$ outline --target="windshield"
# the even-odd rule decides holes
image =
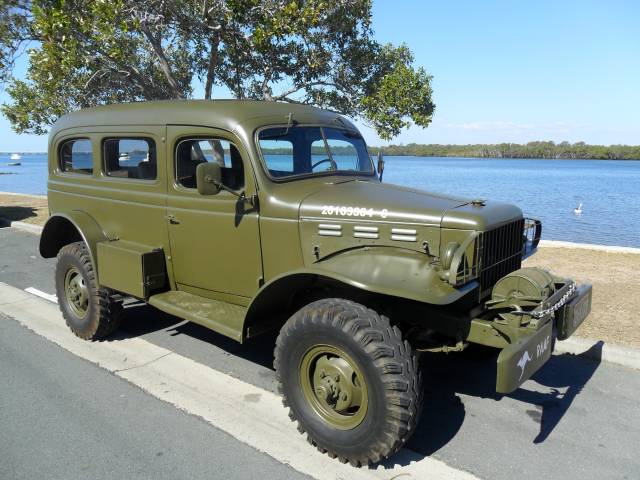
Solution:
[[[259,144],[266,167],[272,178],[283,178],[302,175],[324,174],[331,173],[364,175],[372,175],[374,171],[372,162],[367,152],[366,145],[360,134],[354,131],[328,127],[310,126],[294,126],[292,127],[277,127],[263,129],[258,136]]]

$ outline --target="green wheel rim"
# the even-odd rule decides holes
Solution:
[[[349,430],[358,426],[364,419],[366,415],[368,404],[367,386],[363,375],[357,363],[344,351],[334,346],[328,345],[318,345],[309,349],[303,356],[300,366],[300,379],[303,395],[314,411],[331,426],[341,430]]]
[[[67,303],[74,314],[80,318],[84,318],[88,312],[89,302],[89,292],[85,281],[81,273],[75,266],[71,266],[66,272],[64,282],[64,290]]]

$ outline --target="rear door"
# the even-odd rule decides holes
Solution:
[[[244,193],[248,198],[256,193],[255,181],[250,161],[244,148],[237,138],[228,132],[204,127],[180,126],[167,126],[167,168],[168,174],[167,219],[171,248],[171,259],[175,281],[179,289],[214,298],[218,298],[245,303],[256,293],[262,280],[262,266],[258,212],[249,203],[226,191],[222,191],[216,195],[202,196],[196,190],[195,173],[198,164],[205,161],[218,163],[222,166],[223,183],[238,194]]]

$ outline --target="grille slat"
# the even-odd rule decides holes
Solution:
[[[520,268],[522,259],[522,237],[524,229],[524,220],[521,219],[483,233],[481,240],[481,246],[478,251],[479,258],[480,280],[480,298],[484,298],[499,279],[508,274]]]

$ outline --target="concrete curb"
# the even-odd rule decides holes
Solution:
[[[30,224],[25,222],[17,221],[11,221],[0,216],[0,226],[13,228],[30,233],[34,234],[39,235],[44,231],[42,226]]]
[[[572,337],[566,340],[556,342],[555,347],[554,354],[569,354],[578,355],[582,358],[607,362],[638,370],[640,370],[640,349],[628,347],[612,344],[608,344],[600,340],[596,340],[577,337]],[[601,348],[592,348],[599,343],[602,344]]]

